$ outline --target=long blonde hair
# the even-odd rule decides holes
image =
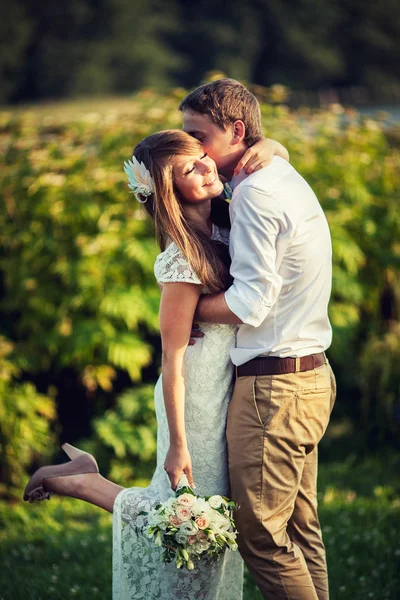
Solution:
[[[229,269],[229,255],[225,245],[212,240],[185,215],[180,201],[179,192],[174,182],[172,161],[173,157],[181,155],[195,156],[202,152],[202,147],[199,141],[180,130],[168,130],[153,134],[141,141],[134,150],[133,154],[139,162],[143,162],[153,178],[155,191],[143,205],[147,212],[154,222],[156,236],[162,252],[166,247],[167,242],[172,239],[184,255],[204,285],[214,292],[227,288],[230,284]]]

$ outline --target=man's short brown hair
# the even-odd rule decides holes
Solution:
[[[214,123],[225,130],[228,126],[233,124],[237,120],[243,121],[246,134],[244,140],[247,145],[250,146],[262,138],[261,121],[261,114],[259,104],[256,98],[246,87],[236,80],[225,78],[198,87],[181,101],[179,108],[180,111],[191,111],[209,115]]]

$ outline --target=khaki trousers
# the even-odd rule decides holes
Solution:
[[[325,364],[313,370],[282,375],[248,376],[237,378],[228,413],[227,435],[232,498],[240,505],[234,517],[239,533],[239,549],[264,598],[275,600],[328,600],[329,594],[325,551],[317,511],[317,445],[326,430],[336,396],[335,378],[329,364]]]

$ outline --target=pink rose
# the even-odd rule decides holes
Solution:
[[[181,520],[175,515],[171,515],[169,519],[170,524],[174,526],[175,527],[179,527],[180,523],[181,525]]]
[[[190,508],[193,506],[196,500],[195,496],[191,495],[193,494],[184,493],[178,497],[176,501],[178,504],[186,506]]]
[[[188,536],[187,540],[188,544],[192,545],[193,544],[197,541],[196,535],[192,535]]]
[[[203,541],[207,540],[207,535],[201,530],[197,532],[196,537],[198,541]]]
[[[191,510],[187,507],[182,505],[178,505],[176,509],[176,516],[182,521],[186,521],[190,520],[191,516]]]
[[[209,522],[207,518],[202,516],[199,516],[195,521],[199,529],[205,529],[209,524]]]

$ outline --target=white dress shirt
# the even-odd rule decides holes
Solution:
[[[231,185],[233,192],[230,208],[231,228],[230,240],[231,274],[234,279],[232,286],[224,293],[229,308],[243,323],[238,330],[236,347],[230,352],[233,363],[238,366],[260,355],[284,357],[300,357],[326,350],[331,343],[332,333],[328,315],[328,305],[331,289],[332,267],[332,251],[329,227],[319,202],[309,185],[289,163],[279,157],[274,157],[270,165],[244,178],[242,173],[232,179]]]

